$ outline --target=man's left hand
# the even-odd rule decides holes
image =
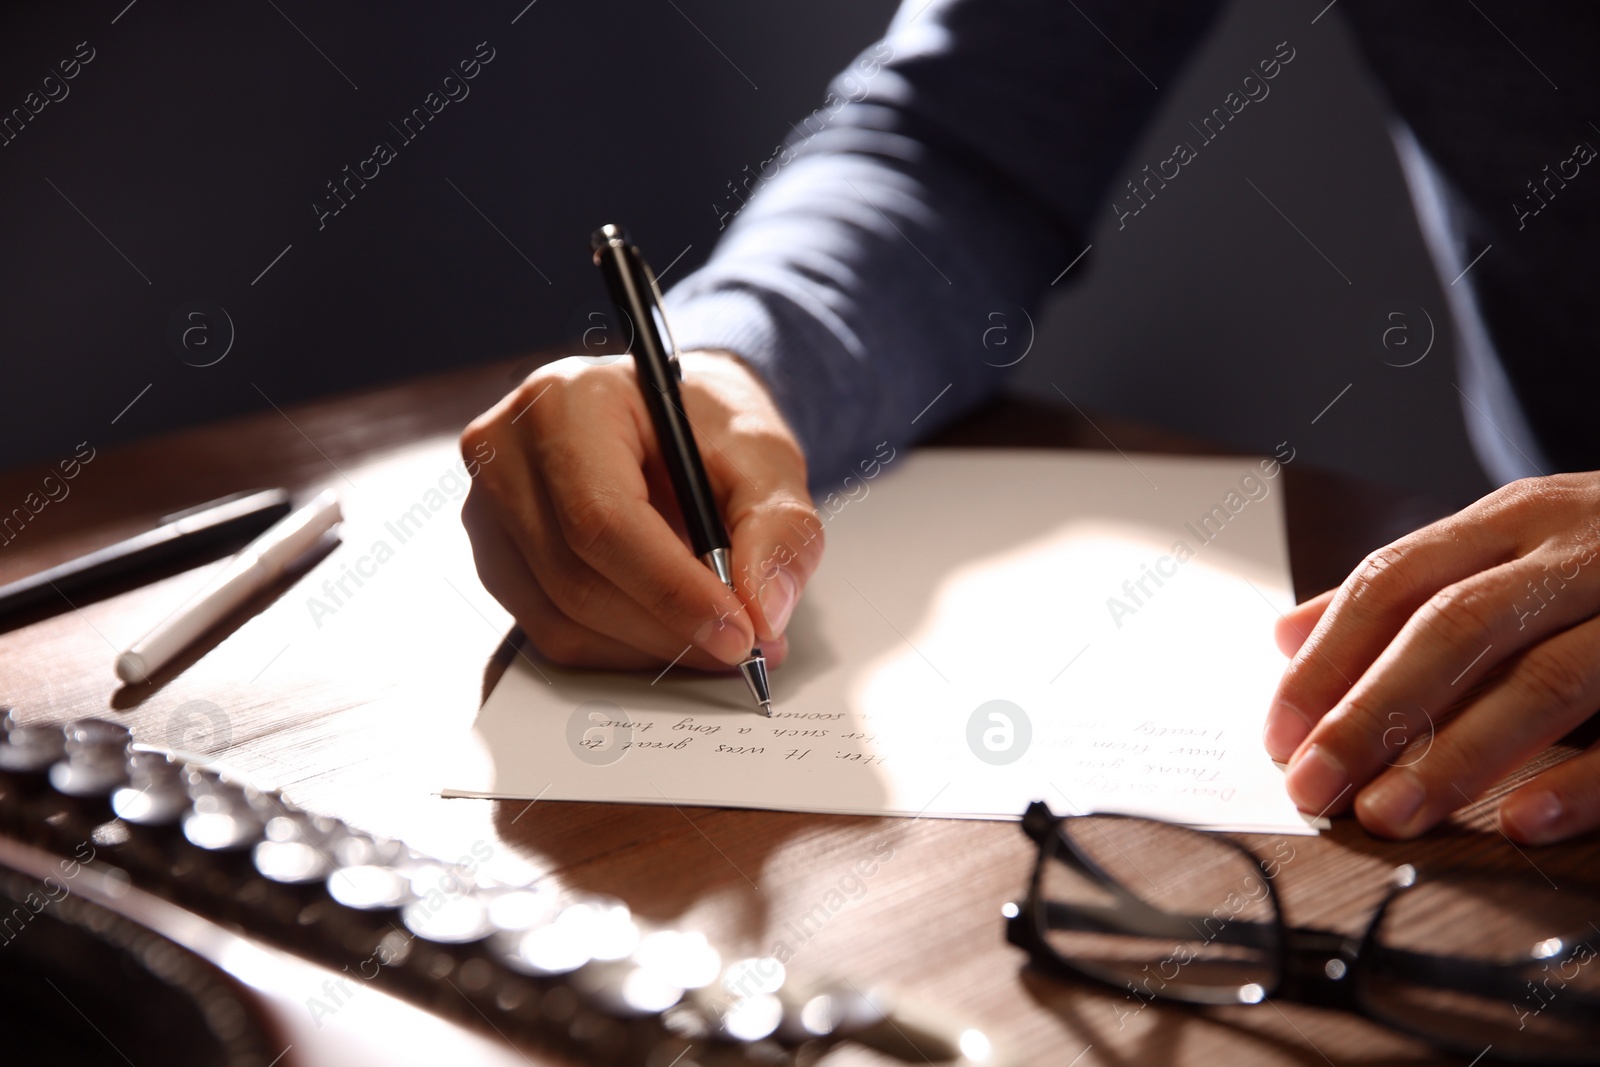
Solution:
[[[1522,480],[1371,554],[1341,585],[1292,610],[1277,626],[1278,645],[1292,657],[1269,711],[1264,741],[1273,758],[1289,763],[1286,787],[1302,811],[1333,813],[1352,807],[1365,828],[1384,837],[1409,838],[1427,830],[1594,714],[1600,701],[1600,471]],[[1500,802],[1499,826],[1516,841],[1538,845],[1600,827],[1600,749],[1599,745],[1541,773]]]

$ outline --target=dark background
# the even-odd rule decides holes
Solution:
[[[231,5],[115,0],[109,3],[8,5],[0,19],[0,113],[8,113],[84,40],[96,56],[0,155],[0,333],[6,379],[0,415],[0,466],[62,457],[84,439],[97,446],[273,405],[569,342],[577,318],[601,295],[586,237],[600,221],[625,221],[649,251],[670,284],[711,253],[727,184],[769,157],[791,122],[819,104],[828,78],[883,31],[895,5],[887,0],[819,0],[801,5],[724,0],[548,0],[440,5],[251,0]],[[1190,113],[1204,114],[1282,39],[1298,49],[1294,65],[1150,208],[1117,233],[1109,207],[1092,255],[1062,281],[1014,387],[1044,399],[1123,413],[1266,451],[1287,439],[1301,458],[1461,500],[1485,487],[1462,432],[1443,300],[1417,236],[1373,93],[1360,73],[1336,10],[1318,19],[1323,4],[1244,0],[1179,85],[1161,86],[1166,111],[1128,169],[1159,159]],[[495,50],[463,101],[451,103],[408,145],[391,129],[482,43]],[[321,230],[311,205],[383,140],[398,156]],[[1417,322],[1424,307],[1440,330],[1432,355],[1412,368],[1380,342],[1394,310]],[[171,320],[197,300],[226,311],[235,340],[217,364],[229,327],[212,309],[187,349],[169,340]]]

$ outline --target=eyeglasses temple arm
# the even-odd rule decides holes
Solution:
[[[1500,964],[1380,946],[1366,965],[1379,968],[1384,975],[1416,985],[1512,1001],[1530,997],[1539,1004],[1539,1010],[1576,1018],[1591,1018],[1600,1012],[1600,997],[1573,989],[1569,983],[1552,990],[1531,979],[1526,964]],[[1547,999],[1535,995],[1542,987],[1548,995]]]

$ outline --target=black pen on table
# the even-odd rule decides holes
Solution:
[[[290,495],[281,488],[252,492],[238,493],[161,518],[155,528],[0,587],[0,617],[46,601],[52,601],[208,548],[253,537],[291,512]]]
[[[631,349],[640,386],[644,395],[695,554],[734,592],[729,536],[721,518],[680,395],[681,368],[666,320],[656,279],[637,248],[620,227],[608,224],[595,231],[590,240],[595,262],[603,274],[614,303],[631,320],[633,341]],[[765,659],[758,647],[738,667],[757,703],[768,717],[772,714],[769,682]]]

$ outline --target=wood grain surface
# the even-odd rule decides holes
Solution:
[[[9,622],[0,634],[0,696],[25,724],[99,714],[127,723],[138,740],[207,752],[287,792],[298,803],[451,859],[484,842],[493,850],[490,872],[547,874],[571,887],[617,895],[645,918],[702,929],[728,953],[769,953],[782,941],[793,953],[792,972],[883,987],[985,1028],[1016,1063],[1306,1065],[1442,1062],[1417,1043],[1350,1016],[1280,1003],[1211,1011],[1156,1005],[1134,1014],[1124,994],[1039,975],[1003,940],[1000,906],[1023,891],[1034,851],[1015,824],[922,819],[902,820],[650,806],[440,800],[433,756],[442,741],[466,729],[509,656],[509,617],[479,585],[460,521],[455,434],[536,364],[498,363],[370,392],[276,410],[101,452],[0,551],[1,582],[146,528],[161,515],[232,491],[279,485],[301,492],[331,485],[343,493],[347,515],[341,543],[260,598],[147,685],[118,686],[112,658],[206,581],[221,561],[170,571],[157,581]],[[1520,851],[1471,809],[1420,843],[1379,842],[1347,819],[1318,839],[1296,839],[1278,885],[1291,923],[1359,928],[1396,864],[1478,863],[1561,884],[1595,868],[1596,841]],[[1447,510],[1444,505],[1319,472],[1300,462],[1285,469],[1295,586],[1302,599],[1336,583],[1365,552]],[[934,444],[1052,446],[1188,452],[1223,450],[1116,421],[1004,401],[943,434]],[[355,567],[383,539],[394,552],[334,606],[321,588]],[[47,471],[42,467],[0,474],[0,512],[21,504]],[[849,875],[886,842],[893,850],[858,890]],[[426,513],[400,542],[392,524],[420,504]],[[828,1063],[867,1062],[864,1053],[836,1053]],[[1269,850],[1274,840],[1244,838]]]

